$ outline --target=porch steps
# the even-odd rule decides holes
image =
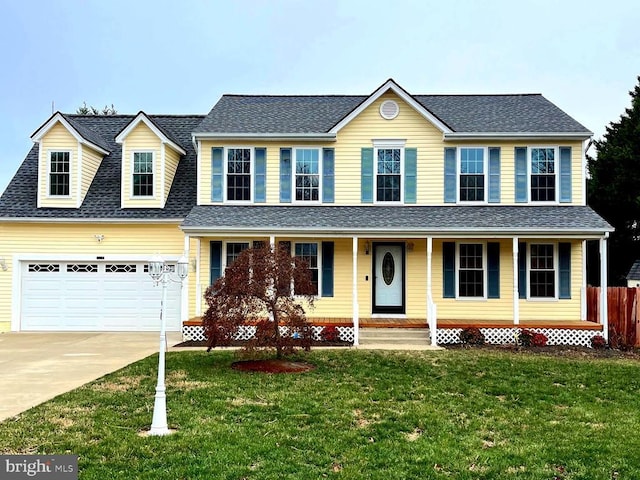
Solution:
[[[363,327],[359,329],[359,344],[363,347],[370,347],[374,346],[378,347],[387,346],[391,348],[404,346],[417,348],[422,347],[426,347],[431,345],[429,332],[429,328],[385,328]]]

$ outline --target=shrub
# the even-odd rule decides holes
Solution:
[[[590,343],[591,343],[591,347],[595,349],[603,349],[607,347],[607,342],[603,336],[601,335],[596,335],[591,338]]]
[[[548,340],[547,336],[543,333],[534,333],[533,337],[531,339],[531,346],[538,347],[543,347],[547,345]]]
[[[525,347],[530,347],[532,344],[532,340],[535,334],[535,333],[528,329],[522,329],[519,333],[517,339],[519,345]]]
[[[329,342],[334,342],[340,340],[340,333],[336,326],[324,326],[320,333],[321,340]]]
[[[485,342],[485,337],[479,328],[473,327],[469,327],[464,329],[460,332],[460,340],[463,344],[472,345],[483,345]]]

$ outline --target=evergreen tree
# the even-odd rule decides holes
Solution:
[[[626,285],[625,277],[634,261],[640,258],[640,75],[637,86],[630,92],[631,100],[631,107],[626,109],[617,122],[611,122],[607,127],[603,138],[594,142],[597,152],[597,158],[588,157],[588,167],[590,175],[588,182],[588,204],[616,229],[609,239],[609,281],[611,285]]]
[[[115,115],[118,113],[115,108],[112,103],[110,107],[106,105],[102,110],[100,110],[93,106],[87,106],[86,102],[83,102],[83,105],[76,110],[76,114],[83,115]]]

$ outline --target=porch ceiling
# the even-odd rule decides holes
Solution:
[[[315,205],[268,206],[254,205],[221,205],[195,206],[181,225],[182,230],[191,235],[234,234],[294,235],[351,236],[413,237],[436,236],[533,236],[537,235],[597,237],[613,231],[612,227],[588,206],[458,206],[337,206]]]

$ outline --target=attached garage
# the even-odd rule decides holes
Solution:
[[[21,261],[20,302],[20,329],[26,331],[156,331],[160,329],[160,311],[162,286],[155,286],[148,273],[147,263],[139,261],[32,261]],[[169,282],[167,293],[167,331],[181,331],[180,315],[181,289],[179,282]]]

